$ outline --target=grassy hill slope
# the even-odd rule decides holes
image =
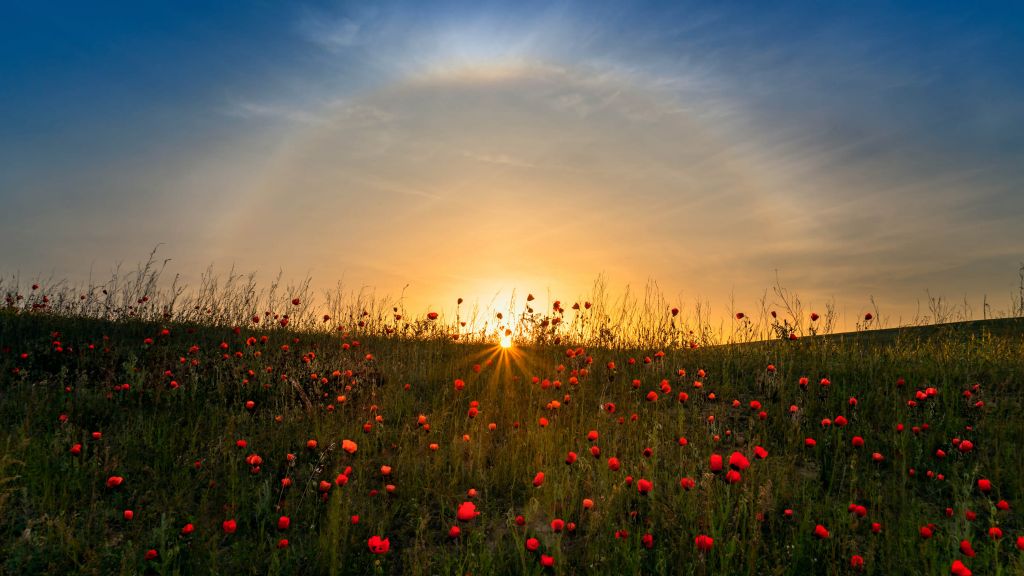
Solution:
[[[979,574],[1023,574],[1024,451],[1018,446],[1023,427],[1024,324],[1016,319],[681,350],[572,350],[562,347],[500,349],[442,339],[396,340],[357,334],[317,334],[101,321],[23,314],[0,318],[0,573],[166,574],[571,573],[754,574],[946,574],[957,559]],[[387,538],[387,552],[371,551],[372,537]],[[694,545],[701,535],[713,538],[710,550]],[[963,554],[960,541],[969,540],[976,556]],[[711,462],[714,454],[724,457],[723,471]]]

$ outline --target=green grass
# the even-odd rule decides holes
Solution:
[[[222,328],[126,321],[110,322],[31,313],[2,313],[0,328],[0,572],[115,574],[462,574],[466,573],[849,574],[852,555],[863,556],[865,574],[949,574],[952,560],[960,559],[977,574],[1023,574],[1024,551],[1017,550],[1024,490],[1024,391],[1024,329],[1013,321],[680,349],[588,349],[582,357],[569,358],[565,346],[520,347],[504,353],[489,345],[454,343],[442,335],[411,338]],[[736,451],[751,457],[739,483],[731,485],[709,471],[708,456]],[[459,523],[454,512],[474,488],[480,517]],[[366,541],[375,534],[389,538],[388,553],[372,555]],[[698,533],[715,538],[712,550],[702,555],[693,544]],[[653,492],[641,496],[628,477],[653,481]],[[961,539],[969,539],[978,555],[968,559],[957,550]],[[549,523],[558,517],[576,528],[555,534]],[[911,407],[916,392],[931,387],[937,394]],[[950,441],[968,438],[976,448],[963,454]],[[823,427],[820,421],[841,415],[848,425]],[[350,465],[349,482],[340,488],[332,481]],[[847,511],[852,502],[868,508],[864,519]],[[244,460],[253,453],[263,458],[257,473]],[[340,449],[343,438],[359,444],[353,455]],[[992,480],[991,494],[978,491],[978,478]],[[828,527],[830,539],[814,538],[816,524]],[[697,481],[691,492],[679,487],[684,475]],[[924,540],[918,530],[931,522],[935,535]],[[554,557],[553,569],[540,566],[540,553]],[[120,488],[105,487],[109,476],[125,478]],[[537,553],[525,550],[528,537],[541,541]],[[227,535],[220,526],[235,519],[238,531]],[[754,445],[768,450],[765,460],[753,459]],[[282,514],[292,519],[287,531],[276,529]],[[317,492],[320,480],[332,483],[325,498]],[[1004,531],[1001,541],[988,538],[993,525]],[[534,378],[562,382],[545,390]],[[462,536],[451,540],[447,531],[458,523]],[[546,474],[540,488],[531,483],[538,470]],[[623,466],[615,473],[607,465],[613,455]],[[269,340],[249,346],[245,339],[265,335]],[[580,456],[572,466],[564,463],[569,450]],[[480,403],[475,419],[467,416],[473,400]],[[864,438],[864,448],[851,447],[854,435]],[[749,402],[761,402],[764,420]],[[416,422],[426,415],[429,432]],[[1003,498],[1012,509],[996,509]]]

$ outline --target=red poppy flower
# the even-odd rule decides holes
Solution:
[[[821,539],[826,539],[830,537],[829,531],[822,525],[817,524],[814,530],[814,535]]]
[[[236,532],[237,528],[237,523],[234,519],[225,520],[222,524],[222,530],[227,534],[232,534]]]
[[[723,457],[718,454],[712,454],[709,459],[709,467],[712,472],[717,473],[722,471],[723,467]]]
[[[695,544],[698,550],[705,553],[711,550],[713,546],[714,541],[712,537],[706,535],[700,534],[695,539]]]
[[[955,560],[952,564],[950,569],[950,573],[954,576],[971,576],[972,572],[959,560]]]
[[[382,538],[378,535],[374,535],[368,539],[368,547],[373,554],[384,554],[388,552],[390,548],[390,543],[388,538]]]
[[[729,466],[734,469],[741,471],[746,470],[750,465],[749,461],[742,453],[738,452],[734,452],[730,455],[729,462]]]
[[[466,522],[474,519],[481,514],[476,508],[476,505],[472,502],[466,501],[459,505],[456,516],[459,521]]]
[[[545,477],[544,472],[537,472],[533,480],[533,486],[538,487],[542,485],[544,481]]]
[[[653,485],[651,481],[642,478],[637,481],[637,486],[639,494],[646,495],[650,493],[653,489]]]

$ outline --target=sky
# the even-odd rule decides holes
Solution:
[[[209,265],[258,272],[262,279],[311,277],[317,286],[367,287],[381,294],[405,294],[411,309],[448,308],[458,296],[485,303],[512,289],[576,299],[602,274],[613,289],[655,281],[672,301],[707,300],[721,309],[750,307],[778,279],[813,305],[831,299],[852,318],[864,313],[872,296],[894,321],[913,317],[928,293],[1008,309],[1024,245],[1024,4],[982,2],[730,3],[716,2],[276,2],[257,0],[215,4],[183,2],[21,2],[5,6],[0,35],[0,273],[77,279],[107,277],[116,263],[142,261],[158,243],[172,270],[194,281]]]

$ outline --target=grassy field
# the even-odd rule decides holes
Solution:
[[[23,311],[0,316],[0,572],[115,574],[541,574],[964,574],[958,561],[975,574],[1024,574],[1024,449],[1024,324],[1014,321],[670,349],[578,348],[552,344],[504,349],[492,344],[454,342],[434,331],[402,338],[353,331],[310,332],[135,321],[110,322]]]

